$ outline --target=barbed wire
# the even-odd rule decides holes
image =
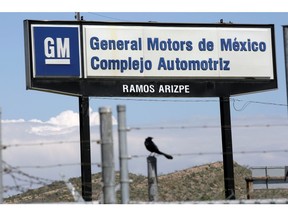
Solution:
[[[12,166],[7,163],[3,160],[4,168],[4,174],[8,175],[12,180],[14,184],[12,187],[11,185],[3,187],[3,192],[7,193],[8,191],[21,192],[21,193],[26,192],[26,191],[34,186],[42,186],[50,184],[54,182],[56,180],[39,177],[27,173],[17,167]]]
[[[263,105],[278,106],[287,107],[288,105],[287,103],[283,103],[269,102],[258,101],[252,100],[247,101],[245,100],[235,98],[231,98],[232,101],[242,102],[251,103],[259,104]]]
[[[29,143],[13,144],[9,144],[7,145],[3,144],[4,148],[21,147],[30,147],[28,146],[33,147],[37,146],[54,145],[66,144],[71,143],[78,143],[81,141],[54,141],[52,142],[43,142],[33,143]]]
[[[281,204],[287,203],[287,199],[281,195],[282,193],[280,189],[278,193],[279,193],[278,198],[273,198],[273,196],[266,198],[261,199],[262,197],[256,194],[252,191],[249,192],[249,195],[254,195],[252,196],[258,199],[247,200],[246,196],[248,192],[246,194],[244,187],[240,188],[236,187],[235,190],[237,194],[237,200],[229,201],[231,200],[219,200],[219,197],[223,197],[225,191],[224,189],[220,190],[213,194],[210,200],[204,201],[199,200],[183,201],[167,201],[153,202],[159,204],[164,203],[162,204],[169,203],[187,203],[202,204],[207,203],[214,204],[212,203],[218,204],[222,203],[229,204],[251,204],[255,203],[260,204],[277,203]],[[56,180],[48,179],[34,176],[15,168],[11,166],[12,168],[11,172],[15,172],[12,176],[15,181],[14,185],[5,186],[3,192],[7,193],[10,191],[17,191],[23,193],[29,190],[33,189],[33,186],[41,187],[49,185],[56,181]],[[129,203],[146,203],[148,202],[134,201],[133,202],[133,198]],[[208,192],[215,189],[208,187],[204,193],[204,194]],[[24,177],[15,177],[17,173],[18,174]],[[59,182],[65,182],[62,180],[57,180]]]
[[[78,140],[65,141],[61,140],[63,141],[58,141],[44,142],[30,143],[8,144],[2,144],[2,149],[4,149],[16,147],[33,147],[38,146],[55,145],[60,145],[76,143],[80,143],[82,141]],[[85,140],[82,142],[87,142],[94,143],[92,142],[99,143],[99,141],[97,140]]]
[[[13,169],[46,169],[60,167],[74,166],[89,165],[100,167],[101,167],[101,163],[99,162],[85,163],[80,163],[74,162],[76,163],[62,163],[46,165],[28,165],[14,166]],[[267,150],[260,150],[240,151],[233,151],[233,154],[260,154],[279,153],[288,153],[288,149],[275,149],[273,150],[269,149]],[[219,155],[223,155],[223,152],[219,151],[214,151],[216,152],[196,152],[180,153],[176,153],[170,155],[177,157],[194,156]],[[138,158],[147,157],[150,155],[144,154],[133,154],[129,157],[134,158]],[[11,169],[4,169],[4,172],[9,173]],[[157,153],[156,156],[158,156]]]
[[[17,191],[22,193],[36,186],[45,186],[57,181],[57,180],[40,177],[35,176],[23,171],[25,169],[47,169],[59,167],[76,166],[84,165],[80,163],[62,163],[46,165],[30,165],[12,166],[4,162],[4,173],[10,177],[15,185],[4,186],[3,192],[7,193],[10,191]],[[134,130],[153,130],[188,129],[193,129],[198,128],[202,129],[213,128],[229,127],[231,126],[211,125],[185,125],[181,126],[159,126],[137,127],[133,127],[127,128],[129,131]],[[3,146],[4,149],[8,148],[29,147],[41,146],[50,145],[68,144],[75,143],[80,143],[80,140],[74,140],[70,141],[57,141],[47,142],[31,143],[27,143],[4,145]],[[279,153],[288,153],[288,149],[275,149],[273,150],[262,150],[240,151],[234,151],[233,154],[256,154]],[[279,124],[253,124],[233,125],[232,128],[249,128],[264,127],[268,128],[273,127],[287,127],[288,124],[283,123]],[[177,157],[197,156],[216,155],[221,155],[224,153],[219,151],[220,152],[200,152],[176,153],[171,155]],[[248,105],[246,104],[256,103],[260,103],[252,101],[253,102],[248,101],[240,110],[244,110]],[[132,155],[131,158],[137,158],[146,157],[149,155]],[[270,103],[265,105],[288,106],[284,104],[278,104]],[[91,165],[100,167],[102,165],[99,163],[91,163]],[[278,203],[286,203],[288,200],[282,200]],[[88,140],[91,142],[99,142],[96,140]],[[277,201],[272,200],[271,203],[277,203]],[[261,199],[259,202],[257,201],[256,203],[261,203]],[[248,201],[247,203],[252,203],[252,201]]]
[[[202,103],[219,102],[219,99],[185,99],[181,98],[177,99],[173,99],[153,98],[127,98],[109,97],[89,97],[90,100],[98,99],[109,100],[129,101],[133,101],[152,102],[163,102],[182,103]],[[224,101],[228,101],[227,100],[234,103],[237,102],[244,102],[250,104],[257,104],[264,105],[275,106],[288,107],[288,105],[287,103],[267,102],[263,101],[249,100],[240,99],[233,97],[231,97],[226,100],[225,98]]]
[[[225,128],[257,128],[262,127],[260,128],[280,127],[286,127],[288,126],[288,122],[287,124],[281,123],[283,124],[252,124],[234,125],[222,125],[224,126],[218,125],[194,125],[176,126],[154,126],[140,127],[132,126],[134,127],[129,127],[128,130],[154,130],[179,129],[202,129]]]
[[[14,185],[5,186],[3,190],[4,193],[9,193],[9,191],[17,191],[21,193],[26,192],[27,190],[35,188],[37,186],[38,188],[42,186],[47,186],[51,184],[56,181],[62,182],[61,180],[57,180],[40,177],[35,176],[21,170],[25,168],[25,166],[21,166],[17,167],[16,166],[12,166],[4,162],[5,164],[5,173],[10,176],[13,180],[14,181]],[[218,197],[220,196],[221,197],[224,191],[220,191],[212,197],[211,198],[212,200],[206,202],[208,202],[213,203],[215,200],[215,203],[220,202]],[[285,151],[287,154],[288,150],[269,150],[267,151],[253,151],[253,153],[257,153],[280,152]],[[211,154],[221,154],[221,152],[205,152],[201,153],[197,153],[202,155]],[[244,194],[238,196],[238,201],[239,199],[241,204],[243,199],[245,199],[245,194],[243,195]],[[39,169],[45,168],[45,166],[30,166],[30,168],[34,168]],[[195,155],[195,153],[187,153],[183,154],[183,153],[179,155],[185,156],[190,155],[192,154]],[[260,202],[266,203],[264,202],[266,201],[258,199],[256,203],[262,203]],[[252,200],[248,200],[247,202],[244,200],[243,203],[252,203],[253,201]],[[278,203],[277,199],[274,199],[272,203]],[[69,164],[72,165],[79,165],[79,163],[72,163],[74,164]],[[240,151],[239,153],[248,153],[246,152]],[[196,203],[199,201],[190,201]],[[143,155],[143,157],[147,157],[147,155]],[[137,157],[141,156],[142,155],[137,155]],[[175,156],[179,154],[175,154],[174,154]],[[238,188],[236,188],[237,192]],[[181,202],[183,201],[179,201],[179,203]],[[256,194],[255,197],[257,197]],[[86,183],[81,183],[84,184]]]
[[[277,153],[288,153],[288,149],[279,149],[277,150],[260,150],[242,151],[233,151],[233,154],[260,154]],[[170,155],[175,156],[179,156],[177,157],[186,156],[197,156],[214,155],[223,155],[223,152],[218,151],[216,152],[199,152],[181,153],[175,153]],[[136,158],[147,157],[147,155],[131,155],[132,158]]]
[[[287,107],[288,105],[286,104],[280,103],[268,102],[252,101],[246,101],[234,98],[231,98],[231,101],[233,105],[233,109],[240,112],[245,110],[249,105],[255,103],[253,104],[267,105],[272,106],[276,106]],[[236,102],[245,102],[243,106],[241,108],[237,108],[236,106]]]
[[[20,171],[20,167],[16,167],[8,164],[7,162],[3,161],[4,167],[5,167],[4,169],[4,173],[10,174],[12,173],[16,173],[21,175],[30,179],[36,180],[42,183],[49,181],[47,182],[55,181],[50,179],[40,177],[36,177],[29,174],[21,170]]]
[[[36,169],[51,168],[62,167],[73,166],[90,165],[94,165],[98,167],[101,167],[101,163],[61,163],[57,164],[43,165],[27,165],[17,166],[14,168],[21,169]]]
[[[187,129],[205,129],[226,128],[261,128],[282,127],[288,127],[288,123],[279,123],[277,124],[249,124],[225,126],[226,125],[220,126],[222,125],[191,125],[169,126],[148,126],[144,127],[140,126],[135,126],[129,127],[128,126],[127,131],[131,131],[136,130],[134,131],[145,130],[171,130],[178,129],[176,130]],[[7,144],[3,143],[2,145],[2,149],[4,150],[8,148],[21,147],[33,147],[37,146],[56,145],[63,145],[75,143],[80,143],[80,140],[74,140],[66,141],[62,140],[60,141],[43,142],[29,143]],[[83,141],[85,142],[95,143],[99,144],[99,140],[95,139],[91,140]]]

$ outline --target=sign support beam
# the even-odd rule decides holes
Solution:
[[[92,201],[92,187],[91,166],[91,161],[90,140],[90,130],[89,109],[89,97],[85,96],[80,96],[79,99],[79,111],[80,131],[80,135],[81,167],[81,172],[82,192],[82,196],[85,201]]]
[[[231,97],[228,96],[224,97],[220,97],[220,105],[221,123],[222,145],[223,162],[224,174],[225,197],[227,199],[233,200],[236,199],[235,194],[234,172],[233,154],[232,143],[231,119],[230,110],[230,98]]]

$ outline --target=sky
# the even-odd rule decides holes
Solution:
[[[32,90],[26,90],[23,21],[27,19],[36,20],[74,20],[74,11],[66,12],[0,12],[0,19],[0,57],[1,79],[0,104],[2,112],[2,142],[7,148],[2,152],[4,164],[14,172],[4,174],[4,186],[19,186],[23,189],[39,186],[33,182],[59,180],[63,177],[67,178],[80,176],[80,151],[79,141],[78,98],[64,95]],[[130,172],[146,175],[146,158],[149,154],[144,147],[144,139],[148,136],[152,136],[160,149],[167,153],[174,155],[174,159],[169,161],[162,157],[158,156],[158,173],[164,174],[203,164],[214,162],[222,160],[219,100],[215,98],[99,98],[90,97],[91,160],[93,164],[92,173],[100,172],[100,147],[96,142],[99,138],[99,116],[98,111],[100,107],[111,107],[113,113],[115,160],[115,168],[119,170],[118,159],[117,114],[116,109],[117,105],[125,105],[127,110],[127,126],[132,129],[127,133],[128,153],[132,158],[129,162]],[[250,167],[255,166],[287,166],[287,126],[286,85],[282,26],[288,24],[288,13],[284,12],[269,13],[259,12],[161,12],[95,12],[81,12],[81,16],[87,21],[128,22],[147,22],[151,21],[173,23],[217,23],[222,19],[226,22],[232,22],[238,24],[275,24],[276,58],[278,82],[278,90],[233,96],[230,103],[232,124],[234,159],[239,164]],[[25,179],[23,172],[30,175],[28,184],[16,178]],[[5,197],[15,194],[14,190],[8,190],[4,193]]]

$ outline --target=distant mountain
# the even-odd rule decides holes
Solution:
[[[168,202],[193,201],[221,200],[225,199],[223,173],[223,166],[222,162],[215,162],[178,171],[168,174],[158,176],[158,181],[159,201]],[[53,203],[74,202],[73,197],[64,182],[58,181],[46,186],[19,194],[5,199],[5,203]],[[148,201],[148,188],[147,177],[142,175],[130,174],[130,178],[133,182],[130,185],[130,200],[134,202],[142,202]],[[245,177],[251,176],[251,171],[235,162],[234,167],[235,185],[236,199],[246,199],[246,186]],[[269,198],[287,198],[288,190],[277,190],[254,190],[253,194],[254,198],[260,199]],[[93,196],[92,195],[93,201],[97,201],[101,199],[102,188],[101,183],[101,173],[92,174]],[[80,178],[71,178],[69,180],[79,192],[81,194]],[[119,174],[117,171],[116,176],[116,181],[119,182]],[[119,203],[120,201],[120,193],[117,191],[117,197]]]

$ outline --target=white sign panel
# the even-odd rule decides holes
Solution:
[[[239,78],[274,79],[273,56],[273,52],[271,34],[271,28],[257,28],[245,27],[241,28],[209,27],[170,27],[144,26],[115,26],[83,25],[84,63],[85,77],[132,77],[159,78],[163,77],[180,78]]]

